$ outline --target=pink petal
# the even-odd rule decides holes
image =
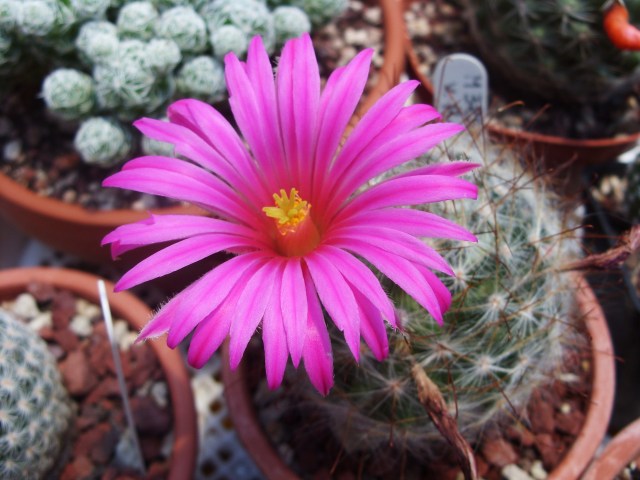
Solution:
[[[281,384],[285,372],[289,349],[287,345],[287,336],[284,328],[280,297],[282,272],[278,272],[274,277],[274,282],[273,286],[271,308],[266,308],[262,324],[262,334],[265,356],[265,366],[268,388],[275,389]],[[306,318],[304,327],[306,328]]]
[[[368,152],[367,156],[363,155],[354,162],[353,167],[346,175],[342,181],[333,203],[342,202],[357,189],[371,179],[385,172],[419,156],[441,142],[464,129],[460,124],[437,123],[427,125],[395,137],[372,152]]]
[[[135,223],[120,226],[103,238],[102,245],[112,243],[112,253],[114,257],[132,249],[147,245],[177,240],[209,233],[222,233],[250,238],[261,237],[261,233],[247,227],[226,221],[202,216],[186,215],[160,215],[150,214],[150,217]]]
[[[169,329],[174,318],[173,313],[175,312],[176,302],[169,302],[162,307],[154,316],[142,329],[136,340],[136,343],[140,342],[144,340],[157,337],[167,332]]]
[[[336,325],[344,334],[346,342],[355,358],[359,360],[360,322],[358,308],[352,291],[340,272],[316,250],[304,257],[305,261],[319,297],[328,314]]]
[[[290,352],[293,364],[297,367],[302,356],[306,331],[306,327],[308,312],[308,306],[306,297],[301,263],[299,258],[291,258],[287,259],[282,277],[280,297],[281,303],[282,320],[284,325],[289,352]]]
[[[334,245],[345,249],[349,245],[373,245],[390,253],[398,255],[416,263],[420,263],[428,267],[450,275],[455,275],[448,263],[434,249],[412,236],[400,231],[383,227],[369,226],[350,226],[339,228],[331,232],[328,240]]]
[[[481,166],[480,164],[462,161],[455,161],[453,162],[433,164],[411,170],[398,175],[393,178],[400,178],[408,176],[433,175],[458,176],[462,175]]]
[[[343,250],[330,245],[322,245],[321,250],[322,254],[338,269],[353,288],[354,292],[357,290],[364,296],[369,299],[390,323],[395,326],[395,314],[393,304],[382,288],[379,281],[370,269],[354,256]]]
[[[220,305],[234,298],[232,294],[237,284],[241,290],[245,283],[245,279],[252,275],[265,262],[266,256],[261,252],[256,252],[240,255],[232,258],[205,275],[171,300],[177,303],[173,322],[167,338],[167,344],[171,347],[177,346],[203,319],[207,317]]]
[[[337,178],[341,178],[345,173],[354,168],[359,168],[364,163],[368,163],[369,159],[382,147],[413,130],[440,117],[439,113],[432,107],[428,105],[414,104],[403,108],[391,122],[380,132],[376,136],[364,137],[356,157],[349,162],[342,160],[336,161],[331,173]]]
[[[165,248],[151,255],[124,274],[114,289],[120,291],[176,271],[216,253],[238,247],[259,248],[255,241],[244,237],[224,234],[205,234],[186,239]]]
[[[174,199],[192,202],[220,215],[220,216],[232,218],[241,223],[246,223],[258,228],[262,223],[263,219],[256,216],[256,212],[250,210],[246,204],[240,203],[237,194],[221,181],[215,179],[214,175],[208,175],[212,178],[205,183],[194,173],[199,168],[195,167],[194,172],[188,174],[160,168],[131,168],[123,170],[112,175],[103,181],[103,187],[116,187],[146,193],[163,196]]]
[[[400,208],[388,208],[390,209],[364,210],[345,220],[341,224],[382,227],[386,227],[399,230],[414,236],[434,238],[444,238],[476,242],[477,238],[471,233],[457,224],[432,213],[426,212],[420,210]],[[335,225],[336,229],[341,225]]]
[[[280,119],[284,145],[293,183],[305,191],[310,191],[311,174],[308,169],[316,141],[316,126],[320,95],[320,81],[317,61],[311,40],[308,34],[304,34],[301,38],[289,41],[285,45],[278,63],[277,76],[277,95]],[[305,178],[307,183],[302,183]]]
[[[363,338],[373,353],[377,360],[382,360],[389,354],[389,348],[387,334],[382,317],[379,310],[360,292],[354,289],[354,294],[361,313],[360,315],[361,321],[360,325]]]
[[[419,269],[411,262],[399,256],[391,254],[374,246],[368,245],[359,245],[353,244],[347,248],[354,253],[361,256],[373,265],[412,297],[432,315],[440,325],[442,324],[443,316],[443,312],[440,306],[441,302],[428,281],[421,281],[424,277]]]
[[[408,98],[419,84],[419,81],[407,81],[396,86],[389,91],[374,104],[357,123],[354,129],[347,139],[336,160],[334,167],[340,164],[344,164],[342,170],[348,168],[355,157],[368,145],[370,141],[385,129],[394,119],[399,114]]]
[[[314,284],[308,273],[309,272],[305,272],[305,278],[306,296],[308,300],[309,312],[303,355],[305,369],[311,382],[321,395],[327,395],[333,385],[333,360],[330,341],[327,329],[325,324],[321,306],[317,296]]]
[[[362,95],[368,76],[370,64],[374,49],[367,49],[362,51],[348,63],[344,70],[339,71],[337,81],[328,81],[321,96],[319,111],[318,138],[315,155],[314,179],[317,184],[323,185],[322,179],[327,174],[329,166],[334,156],[348,124]]]
[[[366,209],[375,209],[407,205],[418,205],[426,203],[463,198],[477,199],[477,186],[467,181],[461,179],[438,175],[423,175],[425,176],[396,178],[382,182],[355,196],[338,214],[334,221],[337,222]]]
[[[174,102],[168,109],[168,115],[172,122],[190,129],[205,140],[220,155],[220,159],[226,161],[226,167],[219,169],[224,178],[228,178],[233,185],[243,186],[243,193],[257,205],[262,205],[270,200],[270,193],[265,188],[264,179],[260,177],[258,171],[238,134],[223,115],[210,105],[195,99],[184,99]]]
[[[262,101],[247,74],[247,70],[233,54],[228,54],[225,58],[225,71],[228,89],[230,94],[229,101],[234,117],[259,166],[266,176],[267,190],[277,192],[286,178],[287,174],[284,163],[276,151],[269,150],[274,141],[268,137],[272,132],[271,127],[266,125],[264,121],[265,112],[261,110]]]
[[[230,365],[233,370],[238,366],[251,337],[262,320],[266,308],[278,308],[273,305],[272,294],[275,276],[280,269],[282,261],[279,257],[269,261],[256,271],[247,281],[239,298],[231,322],[229,351]]]

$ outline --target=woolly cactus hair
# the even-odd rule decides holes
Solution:
[[[269,53],[273,52],[275,45],[275,34],[272,16],[265,4],[256,0],[214,0],[200,9],[200,13],[205,20],[208,28],[213,33],[218,29],[226,25],[230,25],[235,27],[244,32],[247,41],[255,36],[260,36],[266,49]]]
[[[232,52],[240,58],[244,58],[248,47],[248,40],[244,32],[236,26],[230,25],[223,25],[212,32],[210,36],[210,40],[215,57],[222,61],[227,53]]]
[[[61,118],[67,120],[73,120],[78,119],[90,113],[94,107],[95,101],[95,96],[94,85],[91,77],[85,73],[72,69],[57,69],[48,75],[43,82],[42,91],[42,95],[49,110]]]
[[[55,5],[45,0],[25,0],[19,7],[17,11],[17,27],[21,34],[28,36],[43,37],[53,32],[56,26],[57,14]]]
[[[7,32],[13,32],[17,25],[18,21],[19,10],[21,5],[17,0],[0,0],[0,31]]]
[[[0,478],[7,480],[18,480],[44,478],[55,462],[60,452],[64,438],[70,426],[73,410],[71,402],[62,382],[55,360],[42,339],[8,311],[0,309],[0,401]]]
[[[132,150],[131,136],[118,122],[102,117],[92,117],[83,122],[77,132],[74,141],[74,146],[86,163],[103,167],[110,167],[125,160]]]
[[[333,342],[337,368],[335,392],[324,400],[312,394],[306,397],[326,411],[325,417],[347,452],[381,452],[391,443],[402,446],[417,458],[430,458],[438,453],[444,442],[419,403],[411,372],[414,362],[421,366],[445,396],[463,434],[473,443],[487,426],[507,416],[526,418],[526,406],[534,389],[557,378],[565,350],[578,342],[569,320],[573,309],[572,282],[561,266],[579,256],[580,244],[561,212],[559,200],[521,168],[517,152],[505,146],[491,145],[481,152],[470,142],[447,147],[463,158],[485,164],[472,175],[479,188],[478,202],[456,201],[435,205],[429,210],[466,226],[478,236],[478,244],[463,244],[437,239],[428,241],[450,264],[455,275],[442,280],[453,296],[451,309],[445,314],[443,327],[434,326],[422,308],[390,281],[387,286],[398,310],[398,318],[405,331],[391,342],[388,360],[380,364],[372,353],[363,349],[358,366],[339,342]],[[418,167],[439,158],[437,153],[413,163]]]
[[[345,11],[347,7],[347,0],[291,0],[290,4],[303,10],[306,14],[314,27],[318,27],[327,23],[337,17]]]
[[[119,35],[123,38],[135,38],[143,40],[148,40],[152,38],[154,34],[154,26],[159,16],[158,12],[153,3],[146,1],[136,1],[124,5],[119,11],[116,24]]]
[[[215,59],[207,56],[200,56],[192,59],[184,64],[178,74],[176,80],[176,88],[180,97],[185,98],[196,98],[210,103],[214,103],[223,99],[226,89],[223,65]]]
[[[276,41],[276,46],[281,46],[289,39],[298,37],[303,34],[311,31],[311,24],[309,19],[305,12],[298,7],[290,6],[279,6],[274,9],[272,13],[273,17]]]
[[[158,75],[158,70],[154,68],[153,61],[149,58],[148,44],[134,39],[120,41],[118,55],[105,65],[97,65],[92,72],[96,85],[96,94],[97,102],[102,110],[112,111],[122,120],[128,121],[141,114],[148,114],[156,111],[171,97],[174,91],[174,83],[169,75]]]
[[[70,0],[69,3],[72,10],[79,20],[95,19],[99,19],[104,17],[107,10],[110,5],[110,0]]]
[[[163,75],[169,74],[175,69],[182,59],[180,49],[174,41],[166,39],[152,39],[146,46],[146,65],[158,74]]]
[[[105,21],[91,21],[82,25],[76,38],[75,44],[81,58],[87,63],[91,65],[95,65],[104,64],[110,61],[118,51],[119,47],[118,30],[112,23]]]
[[[207,27],[203,18],[199,16],[193,8],[186,6],[177,6],[162,13],[155,26],[155,32],[159,37],[173,40],[179,47],[183,53],[193,54],[197,54],[205,51],[208,47],[207,38]]]

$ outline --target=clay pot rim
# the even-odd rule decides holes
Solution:
[[[614,351],[604,313],[593,291],[582,275],[575,274],[576,292],[576,300],[582,314],[581,319],[586,327],[591,341],[593,375],[590,402],[582,428],[576,440],[559,464],[549,474],[548,480],[563,480],[571,478],[579,478],[591,460],[606,433],[613,408],[615,380]],[[278,454],[261,427],[245,380],[246,374],[244,361],[235,372],[229,368],[228,344],[224,343],[222,360],[224,392],[230,414],[239,437],[262,472],[269,478],[291,480],[300,479],[286,464]]]
[[[194,400],[189,378],[182,358],[178,351],[168,349],[163,343],[152,341],[147,344],[152,348],[163,370],[171,398],[173,422],[173,442],[170,460],[169,480],[179,480],[189,478],[195,470],[198,447],[198,434]],[[47,267],[21,268],[0,270],[0,300],[7,300],[24,291],[26,286],[32,282],[43,282],[71,292],[96,304],[100,303],[96,282],[100,278],[92,274],[70,269]],[[148,306],[132,294],[127,292],[113,293],[113,283],[105,280],[106,288],[110,306],[114,315],[127,321],[134,329],[139,330],[146,324],[152,314]]]
[[[149,212],[167,214],[172,213],[197,214],[203,211],[199,208],[189,205],[178,205],[170,207],[147,210],[119,209],[104,211],[88,209],[77,204],[68,203],[53,197],[42,196],[15,181],[0,171],[0,196],[26,210],[32,211],[48,217],[81,224],[103,226],[111,228],[127,223],[133,223],[147,217]]]
[[[592,463],[582,478],[582,480],[596,480],[608,478],[612,478],[619,473],[630,463],[635,460],[640,462],[640,419],[638,419],[627,426],[614,437]]]

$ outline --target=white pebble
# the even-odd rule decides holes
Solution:
[[[534,461],[531,467],[530,472],[534,479],[539,480],[544,480],[548,477],[548,473],[547,472],[544,468],[542,462],[543,461],[537,460],[535,461]]]
[[[130,332],[128,331],[118,342],[119,347],[123,351],[128,351],[135,342],[138,336],[138,334],[134,332]]]
[[[16,139],[9,142],[4,146],[3,153],[3,157],[6,161],[10,162],[14,162],[18,160],[22,154],[22,144],[20,140]]]
[[[128,327],[127,323],[123,320],[115,320],[113,326],[113,332],[116,343],[120,344],[120,343],[123,338],[128,332]]]
[[[560,409],[561,413],[565,414],[569,414],[572,411],[571,406],[570,404],[565,402],[560,407]]]
[[[372,7],[365,10],[363,14],[364,19],[370,24],[375,25],[380,25],[382,22],[382,15],[380,7]]]
[[[76,309],[79,314],[84,316],[88,318],[88,319],[92,319],[101,315],[101,309],[96,305],[84,299],[78,299],[76,302]]]
[[[501,474],[504,480],[533,480],[531,476],[527,472],[523,470],[515,464],[511,464],[506,466],[502,469]]]
[[[91,319],[83,315],[75,315],[70,322],[69,327],[74,333],[80,337],[87,337],[91,335],[93,329],[92,326]]]
[[[40,313],[33,318],[28,324],[29,328],[34,331],[37,332],[44,327],[52,327],[53,324],[52,319],[52,312],[48,311]]]
[[[166,407],[168,404],[168,388],[166,382],[157,382],[152,385],[150,393],[151,393],[151,396],[157,405],[162,408]]]
[[[12,309],[14,314],[23,318],[27,318],[28,319],[33,318],[40,314],[35,298],[31,294],[27,293],[22,293],[14,301]]]
[[[344,33],[345,42],[349,45],[363,46],[368,44],[369,38],[366,31],[352,28],[347,28]]]

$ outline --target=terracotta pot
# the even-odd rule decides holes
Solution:
[[[171,450],[169,480],[182,480],[192,477],[196,463],[198,436],[194,401],[189,378],[182,358],[177,351],[166,348],[163,342],[150,341],[149,345],[153,350],[162,368],[170,392],[173,421],[173,444]],[[22,293],[31,282],[39,282],[52,285],[60,289],[67,290],[95,304],[100,304],[97,288],[97,276],[74,270],[36,267],[0,270],[0,300],[9,300]],[[113,285],[109,282],[105,282],[111,309],[114,315],[127,321],[133,330],[140,330],[147,322],[151,315],[150,309],[132,294],[125,292],[113,293]]]
[[[582,478],[582,480],[594,480],[611,479],[622,472],[625,467],[633,461],[640,462],[640,418],[621,430],[598,456],[592,463]]]
[[[562,461],[548,476],[548,480],[560,480],[577,479],[589,464],[606,433],[613,406],[615,374],[613,349],[605,317],[591,288],[581,276],[576,276],[577,301],[583,322],[588,332],[591,342],[593,373],[593,384],[590,405],[585,418],[585,422],[575,442]],[[228,409],[237,433],[249,454],[267,478],[291,480],[299,478],[284,462],[268,439],[259,422],[246,379],[246,367],[243,362],[238,369],[233,371],[229,368],[228,347],[226,343],[223,350],[223,373],[224,391]]]
[[[554,169],[569,161],[578,166],[594,165],[613,161],[621,154],[635,147],[640,139],[640,133],[630,134],[624,134],[610,138],[586,139],[575,139],[518,130],[500,126],[488,123],[486,129],[491,137],[499,141],[521,147],[525,147],[534,157],[544,162],[545,168]],[[430,79],[422,73],[419,67],[420,62],[416,54],[410,37],[407,35],[405,39],[409,73],[414,78],[420,81],[422,86],[422,100],[429,104],[433,103],[434,88]]]

